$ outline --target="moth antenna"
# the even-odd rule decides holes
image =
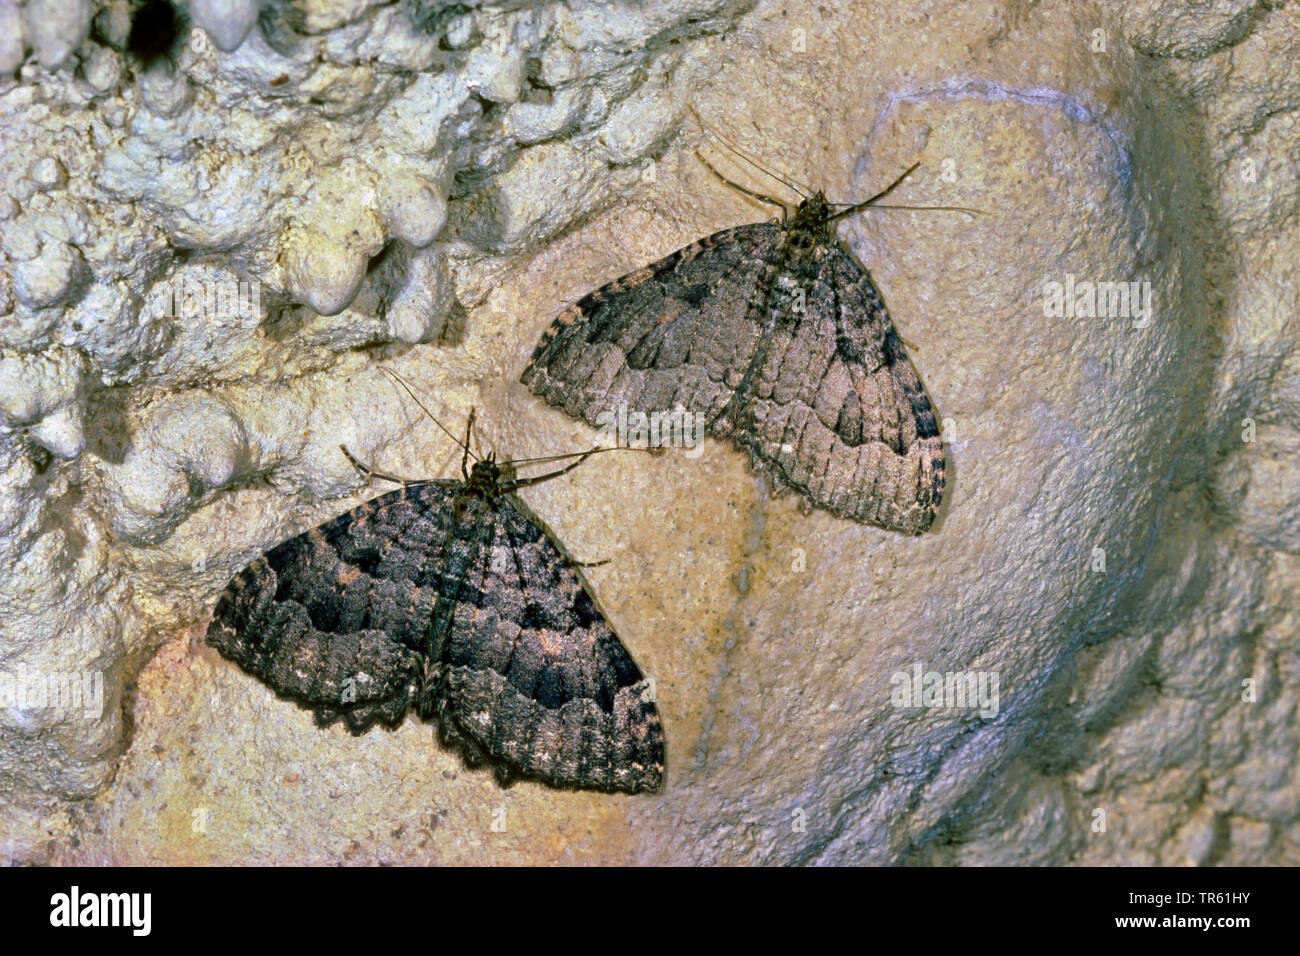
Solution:
[[[573,462],[563,468],[541,475],[525,479],[518,479],[512,482],[500,486],[500,490],[506,492],[540,483],[565,474],[582,464],[589,456],[602,449],[593,449],[583,453],[575,453],[580,456]],[[518,464],[512,460],[511,465]],[[572,457],[570,456],[554,456],[558,457]]]
[[[589,450],[545,456],[541,456],[518,459],[511,459],[511,464],[519,464],[538,463],[562,460],[574,457],[587,457],[596,454],[613,451],[633,451],[648,452],[652,449],[614,445],[616,446],[596,446]]]
[[[392,370],[386,367],[380,366],[380,370],[386,374],[400,386],[426,415],[430,420],[459,446],[463,448],[466,455],[473,458],[476,462],[480,459],[470,451],[468,438],[469,432],[467,427],[467,439],[463,441],[453,433],[434,415],[429,410],[415,393],[412,388],[402,377]],[[474,411],[471,410],[469,421],[471,425],[474,419]],[[464,470],[464,461],[461,469]]]
[[[845,208],[828,217],[828,221],[835,221],[869,206],[881,209],[892,209],[922,211],[954,211],[977,215],[982,214],[980,210],[971,209],[966,207],[942,206],[879,205],[878,201],[890,193],[898,186],[914,171],[921,165],[918,161],[904,171],[897,179],[884,189],[866,200],[858,203],[847,204]],[[839,202],[831,205],[841,205]]]
[[[519,479],[501,486],[501,490],[508,491],[542,482],[563,475],[576,468],[592,455],[612,451],[641,451],[649,453],[652,449],[633,448],[617,446],[598,446],[586,451],[510,460],[510,466],[516,466],[520,464],[538,463],[563,460],[569,458],[577,458],[577,460],[562,468],[545,474],[524,479]]]
[[[699,124],[724,146],[742,160],[769,177],[781,183],[805,200],[812,194],[813,190],[806,186],[802,188],[792,181],[792,177],[770,168],[742,148],[734,144],[716,127],[703,120],[692,104],[687,106]]]
[[[918,211],[946,211],[963,213],[973,215],[983,215],[985,211],[968,207],[946,206],[923,206],[901,205],[878,205],[873,205],[873,209]]]
[[[864,201],[852,204],[848,204],[846,208],[829,217],[829,221],[836,220],[868,206],[883,198],[900,185],[913,171],[919,167],[920,163],[916,162],[901,174],[887,187]]]

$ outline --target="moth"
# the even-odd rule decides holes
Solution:
[[[522,776],[554,786],[634,793],[658,789],[664,774],[664,737],[650,685],[594,602],[572,563],[511,492],[566,473],[587,455],[556,471],[527,479],[514,478],[514,464],[488,456],[467,469],[470,436],[467,429],[461,479],[405,480],[372,472],[343,450],[359,469],[402,486],[274,547],[235,575],[217,602],[206,640],[224,656],[313,713],[322,727],[340,719],[357,735],[377,721],[394,726],[412,705],[420,717],[435,719],[442,745],[458,750],[469,767],[489,765],[502,786]]]
[[[811,504],[840,517],[916,535],[931,528],[944,492],[944,453],[934,410],[870,275],[836,238],[835,223],[885,197],[916,167],[866,201],[837,208],[819,191],[805,198],[792,213],[784,203],[729,181],[699,157],[720,180],[750,197],[781,207],[781,218],[719,231],[593,291],[558,316],[536,345],[520,381],[550,404],[594,426],[620,405],[643,412],[680,407],[704,413],[708,434],[731,441],[778,490],[795,490]]]

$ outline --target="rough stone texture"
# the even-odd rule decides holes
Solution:
[[[250,31],[245,4],[205,4],[200,17],[221,41],[186,44],[172,85],[143,83],[121,54],[131,8],[120,0],[96,7],[86,41],[77,0],[44,0],[69,27],[34,32],[28,3],[23,56],[0,86],[0,397],[0,676],[97,675],[102,708],[0,703],[0,850],[8,861],[1300,863],[1295,580],[1300,573],[1300,361],[1295,357],[1300,9],[1271,3],[803,4],[709,0],[630,5],[274,4]],[[687,102],[761,158],[839,199],[863,198],[920,159],[897,203],[978,206],[983,217],[900,211],[863,214],[841,230],[875,279],[944,423],[951,483],[939,522],[921,539],[861,526],[769,496],[736,451],[710,441],[702,456],[608,454],[522,497],[580,559],[612,559],[587,575],[607,616],[656,687],[669,753],[663,790],[633,797],[498,787],[437,748],[418,721],[360,737],[325,730],[201,644],[213,601],[234,570],[267,547],[368,497],[336,444],[393,471],[450,475],[455,450],[375,368],[397,368],[452,422],[479,407],[487,444],[516,457],[585,447],[593,434],[515,383],[542,329],[586,291],[706,234],[769,214],[718,183],[692,155],[701,139]],[[1045,288],[1066,281],[1150,281],[1152,321],[1045,316]],[[894,706],[895,675],[922,669],[997,673],[998,712]],[[250,306],[166,290],[257,281]],[[728,169],[769,191],[780,188],[732,157]]]

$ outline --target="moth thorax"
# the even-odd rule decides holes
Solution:
[[[476,462],[472,468],[466,486],[467,490],[486,496],[491,496],[498,492],[502,477],[502,470],[492,458]]]
[[[785,226],[787,246],[800,255],[810,254],[817,246],[830,244],[833,240],[829,217],[829,208],[823,195],[819,192],[799,205],[795,214]]]

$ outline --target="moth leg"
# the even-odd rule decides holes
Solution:
[[[413,485],[427,484],[428,480],[420,479],[412,479],[395,476],[377,471],[371,467],[360,462],[344,445],[340,444],[339,448],[358,471],[366,478],[368,482],[374,478],[408,486]]]
[[[476,409],[472,407],[469,413],[467,421],[465,438],[463,444],[463,452],[461,466],[462,476],[465,481],[469,481],[469,472],[467,466],[470,449],[470,442],[471,434],[476,415]]]
[[[504,789],[510,787],[519,779],[519,775],[513,771],[510,767],[503,763],[499,762],[494,762],[491,767],[493,775],[498,785]]]
[[[703,157],[697,150],[695,155],[704,166],[716,177],[726,185],[750,197],[767,204],[776,206],[782,209],[782,221],[784,222],[788,216],[788,206],[779,200],[754,191],[738,184],[724,176]]]
[[[561,469],[552,472],[526,479],[522,479],[499,486],[501,492],[511,492],[518,488],[525,487],[564,475],[581,464],[591,455],[595,453],[594,449],[583,454],[575,461]]]
[[[350,709],[343,711],[342,715],[345,723],[352,734],[359,735],[365,731],[375,720],[379,715],[382,709],[380,704],[370,704],[365,706]],[[406,701],[402,701],[404,709]]]
[[[909,176],[921,164],[917,162],[904,171],[894,182],[871,197],[861,202],[849,205],[846,209],[841,210],[830,216],[828,221],[832,222],[872,205],[889,194]]]

